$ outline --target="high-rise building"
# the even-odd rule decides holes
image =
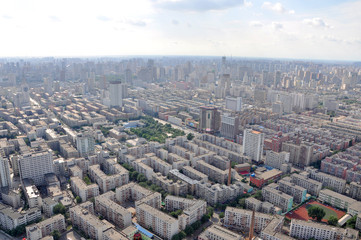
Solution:
[[[246,129],[244,130],[243,141],[243,154],[247,156],[251,157],[252,160],[259,162],[261,159],[263,153],[264,137],[264,133],[259,132],[251,129]]]
[[[203,106],[201,107],[200,108],[200,115],[199,130],[203,132],[212,133],[219,131],[221,123],[221,121],[220,112],[218,111],[216,107],[209,107]]]
[[[232,116],[224,114],[221,118],[221,130],[220,128],[221,136],[222,136],[228,139],[233,140],[234,140],[239,133],[239,117],[237,116]]]
[[[109,86],[110,98],[110,106],[113,107],[122,107],[123,103],[123,97],[124,89],[123,91],[124,85],[120,82],[122,81],[113,81],[115,82],[110,82]]]
[[[10,168],[9,165],[8,159],[4,157],[4,159],[0,154],[0,186],[2,187],[6,187],[11,186]]]
[[[85,133],[79,133],[76,138],[76,143],[77,149],[81,157],[82,156],[86,156],[90,155],[95,152],[94,151],[95,142],[94,138],[91,134]]]
[[[19,162],[19,170],[21,179],[29,179],[33,180],[36,186],[43,185],[45,184],[45,174],[54,173],[53,162],[52,152],[50,150],[48,151],[33,153],[27,153],[20,156],[18,160]]]
[[[226,97],[226,103],[225,101],[226,105],[226,109],[228,109],[233,111],[240,112],[242,108],[242,98],[240,97],[234,98],[230,97]]]

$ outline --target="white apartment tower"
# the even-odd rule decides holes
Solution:
[[[21,179],[31,179],[35,182],[33,183],[37,186],[46,184],[45,183],[45,179],[44,178],[45,174],[52,173],[54,173],[53,163],[53,159],[51,150],[47,151],[34,153],[29,153],[21,155],[18,160],[19,162],[19,170]]]
[[[264,137],[264,133],[259,132],[251,129],[246,129],[244,130],[243,141],[243,154],[252,158],[252,160],[259,162],[261,159],[263,153]]]

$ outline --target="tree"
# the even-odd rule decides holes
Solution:
[[[51,234],[53,236],[54,240],[56,240],[60,239],[61,235],[58,230],[54,230]]]
[[[323,218],[326,214],[324,210],[322,208],[315,206],[311,206],[308,210],[308,214],[312,219],[316,219],[317,221],[321,222]]]
[[[78,196],[74,199],[76,199],[76,201],[78,204],[82,202],[82,199]]]
[[[211,218],[213,215],[214,211],[213,207],[209,207],[211,206],[207,207],[207,215]]]
[[[257,191],[253,197],[259,200],[262,200],[263,196],[262,195],[262,191],[260,190],[258,191]]]
[[[224,218],[225,216],[224,212],[222,212],[219,214],[219,218]]]
[[[245,202],[245,198],[243,198],[239,200],[239,204],[241,208],[245,208],[246,206]]]
[[[346,227],[349,228],[355,229],[356,222],[357,218],[357,215],[355,215],[346,222]]]
[[[189,236],[192,234],[193,234],[194,230],[192,227],[193,226],[187,225],[189,226],[186,226],[185,230],[184,230],[188,237]]]
[[[137,180],[137,178],[139,174],[139,173],[135,171],[130,173],[130,178],[133,180]]]
[[[55,205],[53,209],[53,213],[56,214],[62,214],[64,215],[66,211],[66,209],[64,205],[60,203],[56,205]]]
[[[137,177],[137,182],[146,182],[147,181],[146,177],[142,174],[139,174]]]
[[[191,133],[188,133],[187,138],[190,142],[194,137],[195,136]]]
[[[333,216],[329,216],[331,217],[328,219],[328,224],[331,225],[336,226],[338,222],[338,221],[337,217]]]

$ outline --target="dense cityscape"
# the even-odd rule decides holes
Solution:
[[[229,57],[153,57],[65,58],[4,58],[0,60],[0,160],[1,192],[0,215],[1,239],[95,239],[99,240],[140,239],[187,239],[210,240],[263,239],[267,240],[290,239],[358,239],[361,228],[361,96],[361,65],[357,63],[264,59],[252,59]]]

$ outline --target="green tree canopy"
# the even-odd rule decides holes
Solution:
[[[324,210],[322,208],[315,206],[311,206],[308,210],[308,215],[313,219],[315,219],[320,222],[326,214]]]
[[[331,225],[336,226],[338,222],[338,221],[337,217],[333,216],[330,216],[328,220],[328,224]]]

